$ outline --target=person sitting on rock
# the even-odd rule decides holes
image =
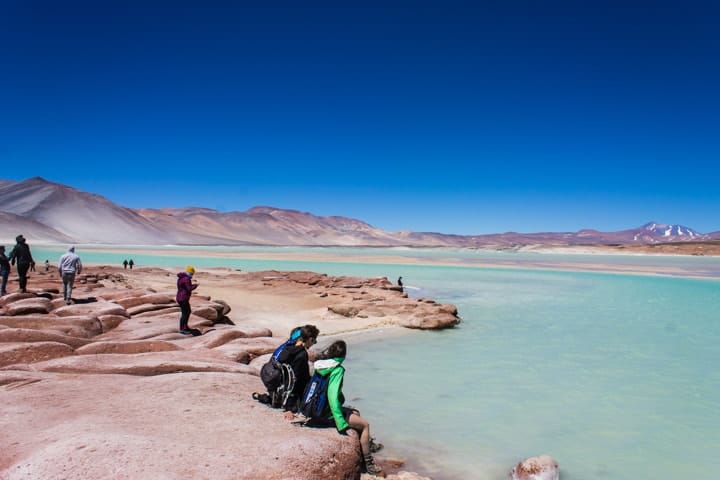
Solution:
[[[181,315],[179,321],[179,333],[186,335],[194,335],[193,330],[188,327],[189,318],[191,313],[190,298],[193,290],[197,288],[198,284],[191,281],[195,271],[194,266],[187,266],[185,271],[177,274],[178,279],[177,282],[177,293],[176,298],[181,310]]]
[[[299,332],[295,342],[285,347],[279,355],[277,361],[281,363],[288,364],[292,369],[295,375],[295,383],[284,408],[295,413],[298,408],[298,403],[310,378],[310,373],[308,349],[317,342],[319,331],[317,327],[313,325],[305,325],[294,330],[293,333]]]
[[[340,433],[344,434],[350,427],[358,432],[360,439],[360,444],[367,473],[374,476],[385,476],[384,471],[375,462],[372,454],[383,448],[382,444],[377,444],[371,436],[369,422],[360,416],[360,412],[356,409],[344,406],[344,397],[342,390],[345,369],[342,364],[346,358],[347,348],[345,341],[339,340],[333,343],[320,355],[320,359],[314,362],[314,371],[324,377],[329,377],[327,385],[327,404],[321,417],[308,419],[307,425],[315,427],[326,427],[335,426]]]

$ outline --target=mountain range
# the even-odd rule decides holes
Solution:
[[[702,234],[684,226],[650,222],[637,228],[613,232],[604,232],[587,229],[574,232],[517,233],[513,232],[483,235],[457,235],[427,232],[388,232],[359,220],[340,216],[318,216],[308,213],[265,206],[254,207],[246,211],[225,212],[199,207],[148,209],[132,209],[120,206],[101,196],[49,181],[38,176],[19,182],[0,180],[0,242],[13,243],[16,235],[21,233],[33,243],[57,243],[161,245],[259,245],[286,246],[384,246],[506,248],[521,245],[544,245],[649,244],[720,239],[720,231]]]

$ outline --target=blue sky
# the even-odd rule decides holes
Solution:
[[[702,232],[720,231],[720,7],[716,2],[554,1],[261,2],[55,1],[7,0],[0,2],[0,179],[20,180],[37,176],[99,194],[125,207],[208,207],[228,212],[263,205],[358,218],[386,230],[409,230],[467,234],[518,231],[622,230],[653,221],[684,224]]]

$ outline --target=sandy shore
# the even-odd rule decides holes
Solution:
[[[297,325],[314,324],[321,330],[321,338],[352,335],[354,341],[362,341],[364,337],[379,331],[384,335],[401,335],[409,331],[405,328],[392,324],[379,322],[377,318],[370,317],[366,318],[356,317],[351,321],[328,311],[326,298],[314,294],[308,290],[291,285],[276,284],[272,285],[260,283],[248,279],[247,273],[223,268],[211,268],[203,270],[199,269],[193,278],[200,286],[195,290],[195,294],[223,300],[231,307],[231,319],[237,324],[270,329],[274,337],[285,338]],[[141,267],[131,271],[125,271],[129,284],[137,288],[148,287],[158,291],[165,291],[174,288],[175,276],[175,269],[146,269]]]
[[[481,268],[533,269],[661,276],[678,276],[696,278],[720,278],[720,244],[708,243],[690,243],[686,245],[671,244],[626,246],[530,246],[519,249],[516,253],[526,253],[535,255],[517,255],[505,252],[501,254],[496,250],[476,251],[476,257],[471,250],[438,249],[435,256],[430,249],[417,250],[411,249],[397,249],[397,253],[375,254],[369,249],[330,252],[325,249],[305,249],[301,252],[286,250],[282,248],[261,247],[256,250],[216,250],[199,247],[129,247],[123,248],[83,246],[82,249],[121,255],[136,254],[171,257],[205,257],[244,260],[302,261],[309,262],[383,264]],[[670,264],[661,260],[670,258],[693,260],[692,264],[680,265],[676,262]],[[642,262],[607,261],[621,257],[637,259],[642,258]],[[563,255],[561,260],[556,255]]]

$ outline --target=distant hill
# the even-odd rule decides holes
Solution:
[[[36,177],[20,182],[0,180],[0,241],[10,244],[20,232],[33,243],[80,243],[162,245],[166,244],[185,245],[408,246],[484,248],[509,248],[525,245],[594,245],[650,244],[720,239],[720,232],[702,234],[684,226],[651,222],[634,229],[615,232],[603,232],[588,229],[575,232],[517,233],[511,232],[486,235],[456,235],[428,232],[388,232],[356,219],[338,216],[323,217],[303,212],[264,206],[255,207],[243,212],[222,212],[200,207],[152,209],[131,209],[117,205],[101,196]]]

